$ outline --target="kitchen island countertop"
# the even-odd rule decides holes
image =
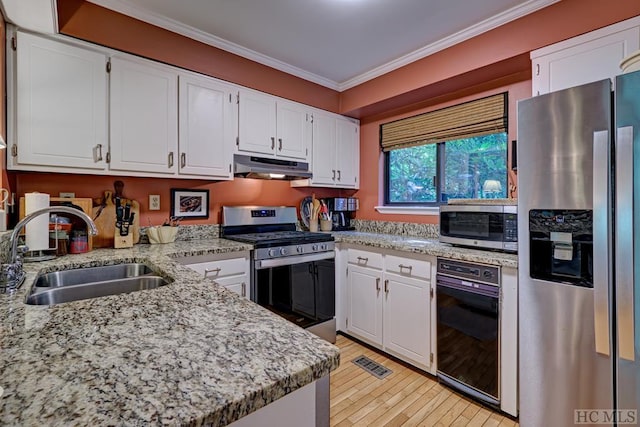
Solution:
[[[328,374],[339,365],[339,352],[337,348],[255,304],[229,291],[174,261],[178,257],[249,250],[252,246],[221,239],[177,241],[163,245],[139,245],[126,249],[98,249],[85,254],[69,255],[50,261],[26,264],[27,278],[21,289],[13,295],[0,295],[0,425],[226,425]],[[28,306],[23,302],[37,272],[111,264],[122,262],[143,262],[163,272],[173,283],[157,289],[48,306]]]

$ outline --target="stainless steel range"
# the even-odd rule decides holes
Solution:
[[[248,243],[254,246],[251,257],[251,274],[252,300],[294,323],[327,340],[334,343],[336,335],[335,306],[335,286],[334,239],[331,234],[296,231],[297,215],[294,207],[244,206],[242,207],[223,207],[221,236],[227,239]]]

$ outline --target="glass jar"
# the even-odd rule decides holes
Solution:
[[[70,254],[76,254],[88,252],[88,236],[86,230],[74,230],[71,232],[70,245]]]

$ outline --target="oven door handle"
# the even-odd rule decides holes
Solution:
[[[315,261],[335,258],[335,253],[331,251],[329,252],[325,252],[306,255],[292,256],[263,260],[255,260],[255,269],[261,269],[305,263]]]

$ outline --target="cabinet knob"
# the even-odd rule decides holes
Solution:
[[[271,137],[271,149],[273,150],[275,147],[275,137]]]
[[[181,153],[181,168],[185,168],[186,166],[186,153],[182,152],[184,153]]]
[[[376,291],[380,291],[380,278],[376,278]]]
[[[358,256],[357,258],[358,262],[362,262],[364,263],[368,262],[368,258],[366,257],[362,257]]]
[[[408,269],[409,270],[409,274],[411,274],[412,268],[412,266],[411,265],[407,265],[399,264],[399,268],[402,273],[403,268],[404,269]]]
[[[279,144],[278,149],[280,151],[282,151],[283,141],[282,143],[282,138],[279,138],[278,140]]]
[[[174,166],[174,153],[172,152],[171,151],[168,155],[168,167],[171,168]]]
[[[341,179],[341,171],[339,170],[337,170],[337,180],[340,181]]]
[[[332,175],[332,180],[335,180],[336,178],[336,170],[334,170],[336,169],[332,170],[333,176]]]
[[[388,285],[389,281],[388,279],[384,281],[384,291],[387,295],[389,292],[389,290]]]
[[[99,162],[103,160],[102,148],[102,144],[97,144],[95,148],[94,149],[94,162]]]
[[[241,287],[241,295],[244,297],[246,297],[246,283],[244,282],[242,282]]]

